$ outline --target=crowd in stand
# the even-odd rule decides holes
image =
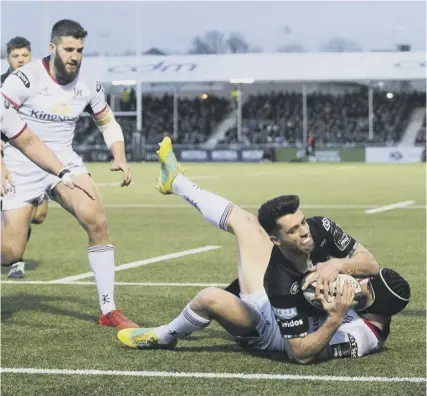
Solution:
[[[301,93],[273,92],[266,94],[251,95],[243,98],[242,119],[242,140],[238,139],[236,125],[228,131],[220,143],[235,143],[258,144],[273,143],[285,146],[302,144],[303,128],[303,105]],[[365,88],[359,91],[339,94],[310,93],[307,98],[307,132],[316,138],[316,143],[320,145],[359,145],[369,142],[368,92]],[[185,144],[196,144],[205,142],[222,120],[229,116],[236,108],[236,102],[232,98],[209,96],[209,97],[179,98],[178,111],[178,137],[175,142]],[[386,92],[375,91],[373,97],[373,117],[372,122],[374,139],[371,143],[392,144],[398,142],[408,123],[410,115],[415,108],[427,106],[425,93],[398,93],[386,96]],[[156,96],[144,94],[142,102],[142,133],[147,144],[156,144],[164,135],[172,135],[174,128],[173,95]],[[90,118],[82,117],[78,124],[75,143],[103,144],[102,136],[98,133]],[[133,90],[126,90],[119,101],[118,111],[136,111],[136,96]],[[133,132],[136,132],[136,116],[123,116],[118,118],[127,140],[131,141]],[[420,132],[417,141],[425,141],[425,122],[424,133]]]
[[[307,98],[307,132],[315,137],[318,144],[326,145],[333,144],[362,144],[369,140],[369,117],[368,94],[365,90],[361,92],[356,92],[339,95],[325,94],[310,94]],[[243,131],[243,136],[248,143],[266,143],[295,144],[300,143],[303,135],[303,107],[301,94],[276,93],[267,95],[260,95],[249,97],[243,109],[243,117],[245,121]],[[425,106],[425,93],[404,93],[396,94],[392,97],[387,97],[386,92],[375,92],[373,96],[373,142],[391,144],[399,141],[411,113],[414,108]],[[232,131],[231,136],[232,140],[236,140],[236,131]]]

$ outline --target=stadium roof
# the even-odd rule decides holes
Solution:
[[[113,57],[86,57],[83,62],[81,73],[104,83],[119,82],[172,83],[229,82],[237,83],[268,82],[335,82],[377,80],[385,81],[426,80],[426,52],[359,52],[357,53],[272,53],[209,55],[177,55],[163,56],[152,55]],[[2,72],[7,69],[7,62],[2,59]]]

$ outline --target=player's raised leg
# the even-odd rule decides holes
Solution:
[[[240,287],[243,293],[249,294],[263,289],[263,277],[268,264],[272,248],[272,244],[269,237],[260,225],[255,215],[235,205],[227,199],[205,190],[195,184],[182,174],[181,167],[174,155],[170,138],[165,137],[161,143],[158,155],[161,166],[157,187],[162,194],[176,194],[192,205],[212,224],[235,235],[238,247],[239,258],[238,271]]]
[[[13,278],[20,278],[24,276],[24,265],[23,256],[27,241],[27,234],[32,217],[36,211],[36,207],[31,204],[25,204],[25,206],[13,209],[7,209],[3,208],[2,212],[1,227],[1,266],[13,266],[7,276]]]
[[[116,309],[114,294],[115,263],[114,248],[112,244],[106,217],[101,197],[91,178],[88,174],[75,175],[75,180],[90,193],[96,199],[89,201],[87,200],[84,192],[78,189],[69,189],[61,183],[57,184],[54,189],[53,194],[54,199],[65,209],[75,217],[87,232],[89,241],[88,254],[90,267],[94,273],[95,277],[100,308],[101,312],[99,320],[99,325],[110,326],[114,326],[118,328],[134,328],[139,326],[127,318],[120,311]]]

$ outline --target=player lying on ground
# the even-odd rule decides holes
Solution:
[[[7,60],[9,64],[9,69],[5,73],[1,75],[1,85],[11,73],[21,67],[30,62],[32,58],[31,47],[31,43],[23,37],[14,37],[6,43],[7,53]],[[46,199],[38,206],[31,222],[33,224],[42,224],[47,216],[48,206],[48,200]],[[12,265],[8,274],[8,277],[15,278],[23,277],[25,268],[25,263],[22,261]],[[27,242],[30,238],[31,234],[31,226],[29,226],[27,237]],[[2,149],[5,143],[1,141]]]
[[[28,123],[29,128],[41,138],[68,167],[75,178],[95,199],[90,201],[83,199],[83,192],[77,189],[68,189],[55,177],[40,169],[9,144],[4,150],[5,161],[14,181],[16,192],[14,196],[5,196],[3,202],[1,246],[1,256],[2,264],[7,265],[22,261],[26,245],[26,236],[29,224],[38,204],[47,196],[55,200],[79,222],[88,235],[88,253],[89,263],[95,277],[100,309],[99,324],[121,328],[138,327],[116,309],[114,295],[115,257],[104,209],[99,193],[80,157],[73,151],[72,144],[76,123],[83,112],[88,111],[103,134],[105,141],[113,156],[112,171],[120,170],[124,172],[123,186],[128,186],[131,181],[131,173],[126,162],[123,133],[107,103],[103,88],[98,82],[87,79],[79,74],[82,61],[84,41],[88,34],[79,23],[69,20],[62,20],[53,25],[49,47],[51,55],[40,61],[32,61],[7,77],[2,87],[2,93],[17,110],[23,120]]]
[[[22,120],[6,99],[2,99],[3,104],[0,121],[2,141],[7,141],[23,153],[28,158],[45,171],[60,178],[62,183],[69,188],[79,188],[86,193],[92,199],[94,198],[75,180],[70,171],[56,156],[32,131],[27,128],[27,124]],[[1,151],[1,183],[0,194],[2,197],[9,191],[13,193],[14,186],[12,178],[3,159],[3,148]]]
[[[125,329],[118,333],[119,340],[127,346],[144,349],[172,347],[176,345],[177,339],[204,328],[214,319],[242,345],[251,350],[287,352],[289,358],[305,364],[315,359],[326,359],[336,357],[357,357],[379,350],[388,335],[391,316],[402,310],[408,304],[410,293],[408,283],[394,271],[389,269],[378,270],[374,260],[361,272],[358,259],[354,265],[344,259],[343,271],[358,271],[370,279],[363,284],[363,298],[355,309],[349,309],[353,302],[354,290],[347,284],[331,303],[319,296],[326,314],[308,304],[301,293],[300,283],[310,266],[321,260],[326,264],[329,257],[355,256],[359,254],[370,256],[363,247],[342,231],[332,220],[316,217],[305,220],[297,205],[288,206],[288,198],[282,198],[287,204],[281,209],[285,214],[278,217],[284,225],[286,232],[279,247],[274,247],[270,237],[260,225],[256,216],[242,209],[223,198],[202,189],[183,176],[173,154],[170,139],[165,138],[160,147],[159,153],[162,169],[158,187],[163,194],[177,194],[198,209],[204,218],[217,227],[234,234],[239,251],[238,270],[238,279],[225,290],[214,288],[204,289],[188,304],[180,315],[167,325],[152,329]],[[270,217],[271,200],[260,208],[261,225]],[[269,278],[278,264],[283,274],[276,274],[281,284],[272,286]],[[298,258],[303,252],[308,257],[304,265],[297,266]],[[345,234],[351,242],[340,243]],[[266,282],[267,294],[264,288],[264,276],[267,270]],[[292,252],[293,261],[285,258],[284,253],[289,257]],[[331,266],[338,262],[330,260]],[[278,205],[279,199],[273,202]]]

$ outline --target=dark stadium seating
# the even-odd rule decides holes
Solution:
[[[307,100],[308,132],[316,136],[316,143],[322,146],[339,145],[391,144],[399,141],[413,109],[426,105],[425,93],[395,93],[393,98],[388,99],[385,92],[374,92],[373,98],[374,110],[373,126],[374,139],[369,142],[368,103],[367,88],[336,95],[319,93],[310,93]],[[270,143],[284,145],[302,145],[303,127],[303,118],[302,97],[300,93],[272,92],[267,94],[249,95],[243,104],[243,138],[241,143],[252,144],[261,144]],[[196,144],[206,141],[220,122],[236,107],[230,98],[223,98],[212,95],[205,100],[199,97],[179,99],[178,116],[178,125],[179,135],[175,143]],[[173,95],[158,96],[143,95],[142,132],[148,144],[155,144],[165,135],[173,135]],[[103,144],[102,136],[89,118],[82,117],[78,124],[75,144],[89,143],[91,145]],[[122,126],[127,141],[131,142],[133,133],[136,129],[136,116],[131,116],[117,117]],[[238,143],[236,127],[230,129],[220,143]],[[425,125],[417,138],[418,142],[425,141]],[[133,102],[126,105],[126,109],[135,109],[137,105]]]

